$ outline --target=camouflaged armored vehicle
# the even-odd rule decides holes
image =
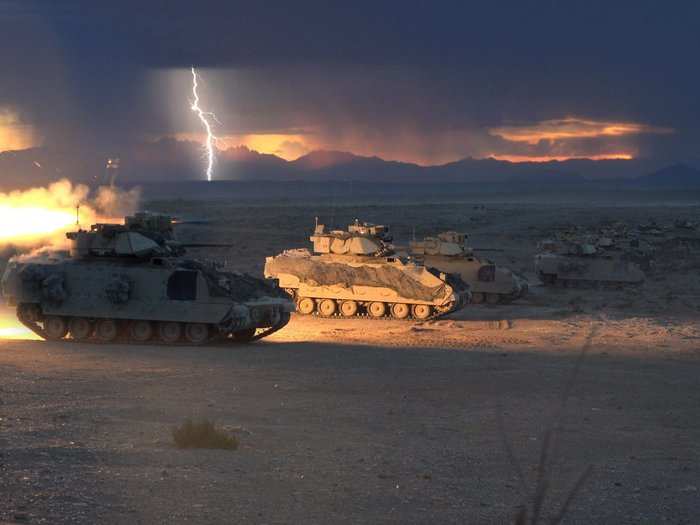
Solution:
[[[409,244],[409,253],[417,261],[445,272],[459,274],[464,282],[469,284],[472,295],[471,302],[476,304],[485,302],[490,304],[507,303],[524,295],[528,289],[527,280],[506,268],[495,265],[492,261],[478,257],[466,244],[466,234],[450,231],[441,233],[434,237],[427,237],[420,241],[414,241]]]
[[[638,265],[634,262],[624,253],[609,251],[590,243],[546,241],[540,243],[541,252],[535,258],[536,269],[540,278],[545,285],[556,285],[576,287],[591,287],[600,286],[619,287],[625,285],[638,284],[644,281],[645,275]]]
[[[356,222],[346,230],[326,231],[324,225],[318,225],[310,239],[313,244],[313,254],[306,249],[288,250],[277,256],[266,258],[265,276],[279,279],[280,286],[287,290],[295,299],[298,313],[310,315],[353,317],[363,315],[373,318],[417,319],[424,320],[451,312],[468,303],[470,296],[469,288],[458,276],[410,262],[394,253],[387,227]]]
[[[78,341],[90,340],[104,342],[123,340],[141,343],[155,341],[164,344],[188,343],[201,344],[215,340],[252,341],[270,334],[288,323],[293,304],[276,283],[237,273],[223,271],[210,262],[187,259],[176,255],[184,246],[155,231],[127,219],[125,224],[95,224],[89,231],[81,230],[66,234],[71,243],[71,252],[44,253],[36,256],[22,256],[11,259],[2,278],[2,291],[9,304],[16,306],[19,320],[44,339],[57,340],[68,337]],[[169,219],[161,219],[164,227]]]

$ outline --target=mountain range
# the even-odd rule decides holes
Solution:
[[[215,180],[268,181],[322,181],[333,180],[381,183],[442,183],[446,182],[492,184],[579,184],[589,182],[606,182],[643,187],[686,188],[700,188],[700,169],[690,164],[666,164],[648,159],[618,160],[574,159],[563,161],[513,163],[504,160],[467,158],[442,165],[428,166],[357,155],[341,151],[313,151],[293,161],[288,161],[275,155],[260,153],[242,145],[218,151]],[[140,142],[124,148],[125,152],[83,152],[38,148],[0,153],[0,184],[3,189],[41,184],[63,177],[79,182],[93,183],[106,181],[116,172],[105,170],[105,162],[108,157],[120,159],[118,177],[122,182],[137,183],[202,180],[203,159],[201,146],[194,142],[163,139],[155,142]]]

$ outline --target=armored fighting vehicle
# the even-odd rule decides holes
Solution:
[[[395,253],[387,227],[354,221],[346,230],[326,231],[324,225],[317,225],[310,239],[313,244],[313,254],[306,249],[288,250],[277,256],[266,258],[265,276],[279,279],[280,286],[287,290],[295,299],[298,312],[305,315],[318,314],[325,317],[338,316],[346,317],[365,316],[369,317],[425,320],[454,311],[469,302],[470,295],[469,288],[458,276],[410,262]]]
[[[427,237],[420,241],[414,241],[409,244],[409,253],[416,260],[428,266],[438,268],[440,271],[459,274],[464,282],[469,284],[472,295],[471,302],[476,304],[485,302],[490,304],[507,303],[523,296],[528,291],[528,284],[525,278],[504,267],[498,266],[491,261],[477,256],[472,249],[466,246],[466,234],[450,231],[438,234],[437,237]]]
[[[91,229],[66,233],[71,245],[70,252],[48,252],[33,256],[19,256],[10,261],[2,278],[2,291],[7,301],[16,307],[19,320],[44,339],[57,340],[68,337],[77,341],[90,340],[100,342],[118,341],[203,344],[215,340],[252,341],[273,333],[288,323],[294,305],[275,282],[223,270],[211,262],[188,259],[177,254],[186,247],[178,243],[176,250],[150,228],[142,228],[127,219],[125,224],[94,224]]]
[[[623,252],[610,251],[590,243],[545,241],[540,244],[541,252],[535,258],[536,269],[544,285],[557,285],[575,287],[593,287],[598,286],[619,287],[625,285],[638,284],[644,281],[645,277],[643,272],[635,262]]]

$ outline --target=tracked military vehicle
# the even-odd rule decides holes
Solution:
[[[16,307],[19,320],[44,339],[108,342],[117,341],[202,344],[217,340],[251,341],[270,335],[288,323],[293,304],[276,283],[237,273],[223,271],[212,262],[188,259],[179,255],[186,247],[151,227],[127,219],[125,224],[94,224],[91,229],[66,233],[71,245],[70,252],[48,252],[33,256],[19,256],[10,261],[2,278],[2,291],[7,301]]]
[[[491,304],[508,303],[524,295],[528,289],[528,284],[525,278],[504,267],[495,265],[492,261],[477,256],[472,249],[466,246],[466,234],[450,231],[441,233],[434,237],[427,237],[420,241],[414,241],[409,244],[409,254],[416,260],[428,266],[438,268],[440,271],[459,274],[464,281],[469,284],[472,295],[471,302],[476,304],[485,302]]]
[[[543,241],[540,245],[541,252],[535,258],[536,269],[540,278],[545,285],[556,285],[572,287],[596,287],[600,286],[616,288],[626,285],[638,284],[644,281],[645,275],[638,265],[625,254],[605,249],[589,243],[548,241]]]
[[[469,287],[458,276],[410,262],[395,253],[387,227],[357,221],[346,230],[326,231],[324,225],[317,225],[310,239],[313,244],[313,254],[306,249],[288,250],[277,256],[266,258],[265,276],[279,279],[280,286],[287,290],[296,301],[297,312],[304,315],[317,314],[324,317],[340,316],[345,317],[365,316],[376,319],[385,318],[425,320],[449,313],[465,305],[470,299]]]

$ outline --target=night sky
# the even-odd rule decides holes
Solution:
[[[314,149],[334,149],[426,164],[442,163],[470,156],[517,160],[578,157],[651,158],[682,162],[698,158],[696,147],[700,134],[699,4],[692,2],[269,2],[144,1],[37,1],[0,1],[0,151],[44,145],[51,148],[127,150],[137,143],[166,137],[201,140],[201,127],[189,107],[191,66],[196,66],[202,77],[202,105],[217,113],[221,148],[245,143],[253,149],[293,159]]]

